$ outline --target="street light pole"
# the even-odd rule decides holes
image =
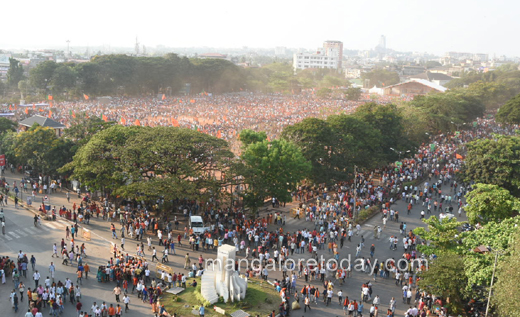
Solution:
[[[497,251],[499,250],[495,251],[495,258],[494,263],[492,277],[489,292],[486,308],[485,315],[485,317],[488,317],[489,308],[490,304],[490,299],[492,294],[492,290],[494,281],[495,272],[498,259],[499,251]]]

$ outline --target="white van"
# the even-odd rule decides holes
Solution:
[[[193,229],[193,233],[197,234],[201,234],[205,232],[206,230],[206,228],[204,226],[203,221],[201,216],[190,216],[190,224],[189,222],[190,229]]]

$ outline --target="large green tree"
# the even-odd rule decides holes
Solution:
[[[464,265],[464,271],[468,279],[468,284],[466,288],[469,292],[473,285],[481,285],[488,286],[490,285],[495,256],[495,251],[500,253],[503,256],[510,256],[513,250],[511,247],[512,239],[520,226],[520,216],[515,217],[506,219],[500,222],[490,222],[486,224],[480,229],[467,232],[463,234],[462,244],[457,246],[457,255],[463,257]],[[475,252],[476,247],[489,247],[492,252]]]
[[[51,61],[44,61],[31,70],[30,73],[29,79],[31,86],[36,88],[44,92],[51,83],[52,78],[54,74],[54,72],[58,66],[57,62]]]
[[[497,122],[509,124],[520,124],[520,94],[519,94],[509,100],[501,107],[499,109],[496,115]]]
[[[309,180],[315,183],[329,183],[338,180],[344,179],[348,176],[343,169],[337,167],[338,162],[342,158],[335,157],[332,151],[336,146],[339,140],[334,135],[329,123],[323,120],[316,118],[307,118],[298,123],[285,127],[282,134],[282,138],[292,142],[297,145],[303,155],[310,163],[312,167],[308,176]]]
[[[461,173],[462,179],[467,182],[473,181],[478,183],[493,184],[504,188],[516,197],[520,197],[520,137],[495,135],[492,139],[479,139],[467,144],[467,154],[464,165],[462,166]]]
[[[468,217],[468,221],[472,224],[478,223],[483,224],[492,221],[500,221],[512,216],[514,212],[520,210],[520,203],[517,198],[511,195],[509,191],[498,186],[497,185],[476,183],[472,186],[472,190],[467,194],[466,199],[468,205],[465,209]]]
[[[141,127],[137,126],[127,127],[115,125],[93,135],[89,141],[77,151],[72,162],[66,165],[62,170],[71,171],[73,176],[87,186],[127,198],[137,198],[143,195],[149,198],[163,197],[167,200],[187,198],[191,199],[208,198],[220,189],[220,182],[214,177],[216,172],[225,169],[225,165],[232,157],[232,153],[228,149],[226,141],[189,129],[170,127]]]
[[[410,141],[409,136],[404,133],[403,118],[401,111],[394,104],[382,105],[370,102],[358,107],[353,115],[357,118],[364,122],[370,127],[378,131],[381,135],[379,151],[387,162],[397,160],[399,157],[398,151],[404,152],[409,151],[413,153],[415,149],[415,145]]]
[[[112,126],[116,124],[115,122],[106,122],[98,117],[89,117],[83,113],[81,114],[76,114],[76,116],[71,122],[70,126],[64,130],[64,137],[71,139],[75,143],[78,148],[86,144],[91,139],[93,135]]]
[[[2,134],[8,131],[16,131],[16,127],[19,125],[17,123],[7,118],[3,117],[1,118],[0,119],[0,134]]]
[[[243,177],[246,188],[242,195],[245,203],[253,212],[262,205],[265,199],[271,197],[275,197],[281,202],[289,202],[292,200],[291,193],[296,187],[297,183],[304,179],[309,173],[311,168],[310,164],[305,158],[298,147],[292,142],[282,139],[270,141],[265,140],[261,142],[252,143],[247,147],[241,156],[244,166],[243,170],[244,172]]]
[[[435,254],[441,252],[455,252],[459,236],[459,228],[462,224],[454,218],[449,219],[447,218],[441,219],[436,216],[432,216],[422,221],[428,226],[426,227],[418,227],[413,230],[414,233],[427,242],[426,244],[417,246],[417,249],[421,252],[427,255]]]
[[[429,132],[434,133],[452,131],[456,130],[459,125],[470,122],[478,117],[483,115],[485,108],[481,100],[474,96],[466,93],[463,91],[460,90],[451,92],[430,94],[422,96],[417,96],[411,103],[421,112],[427,114],[427,118],[426,122]]]
[[[13,58],[9,58],[9,62],[10,66],[8,71],[7,74],[7,83],[12,87],[16,87],[18,86],[18,82],[24,78],[23,74],[24,72],[23,67],[19,61]]]
[[[464,302],[465,296],[464,291],[467,284],[467,278],[462,269],[464,263],[461,257],[454,256],[449,253],[441,253],[434,261],[430,261],[427,270],[419,273],[420,280],[419,280],[418,284],[420,288],[438,296],[445,298],[449,298],[448,308],[450,313],[455,314],[459,314],[463,312]]]
[[[61,167],[70,161],[73,155],[73,146],[71,142],[62,138],[58,138],[54,129],[44,127],[36,124],[28,130],[24,132],[19,133],[12,144],[16,162],[25,165],[30,165],[34,171],[47,175],[53,175]]]

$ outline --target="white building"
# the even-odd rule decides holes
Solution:
[[[320,68],[341,69],[342,53],[342,43],[337,41],[328,41],[324,43],[323,48],[319,48],[315,53],[295,53],[293,57],[293,67],[295,70],[299,69],[316,68]]]

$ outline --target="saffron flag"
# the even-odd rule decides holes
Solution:
[[[83,95],[85,100],[89,100],[89,96],[85,94]]]
[[[51,118],[52,116],[52,112],[53,111],[49,110],[48,117]]]
[[[9,105],[9,110],[12,111],[13,110],[12,105]]]
[[[219,129],[217,132],[217,138],[222,138],[221,132]]]
[[[166,98],[165,94],[162,95],[162,100],[165,100]]]
[[[25,109],[25,113],[28,114],[29,114],[29,111],[27,106]]]
[[[121,117],[121,123],[122,125],[126,125],[126,119],[123,117]]]
[[[103,121],[108,122],[108,118],[103,114],[102,116],[102,120],[105,120]]]
[[[48,95],[48,100],[53,100],[53,96],[52,95]]]
[[[72,112],[72,117],[75,118],[76,118],[75,112]]]
[[[461,154],[456,154],[456,159],[463,159],[463,156],[459,155]]]
[[[139,126],[142,124],[140,122],[139,119],[136,119],[134,123],[134,125]]]
[[[33,110],[36,110],[36,107],[34,103],[33,104]]]

